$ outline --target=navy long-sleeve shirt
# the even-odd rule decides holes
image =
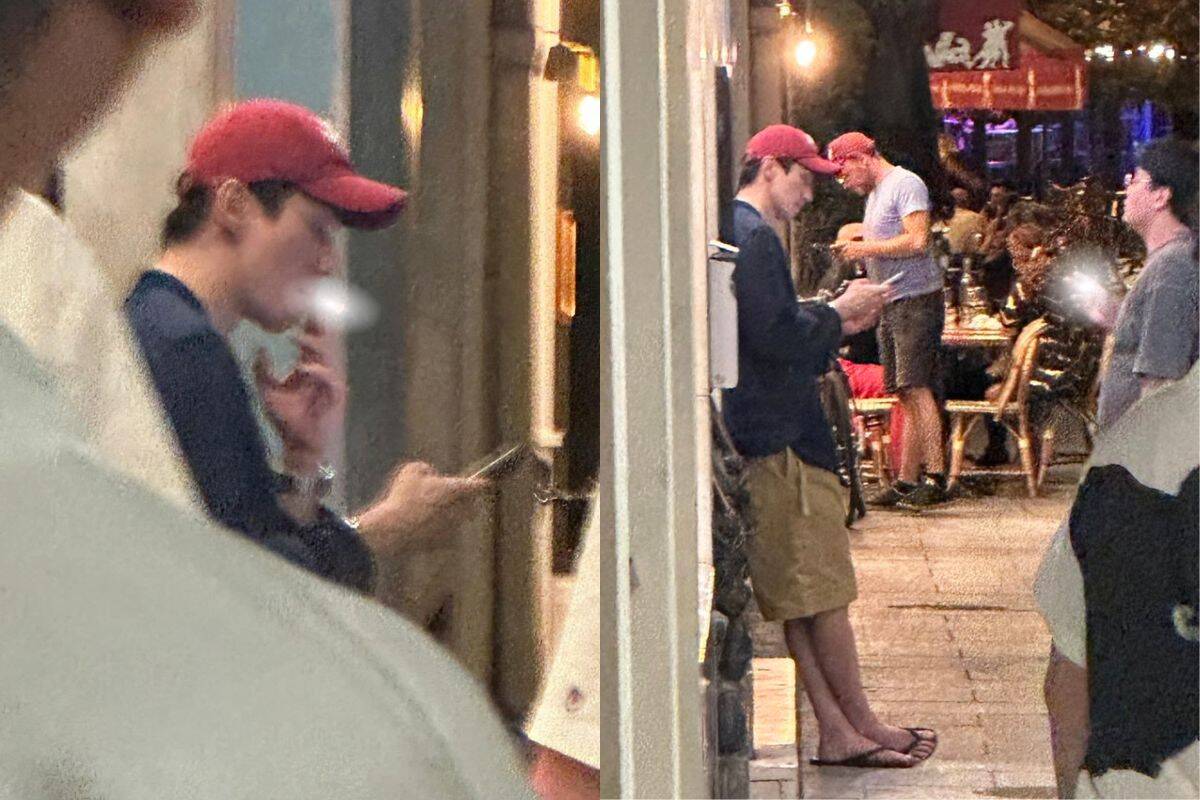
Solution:
[[[760,457],[775,454],[789,447],[806,463],[835,472],[838,465],[835,445],[819,399],[817,379],[829,368],[841,338],[841,319],[829,304],[798,302],[787,255],[776,233],[749,203],[734,201],[732,243],[740,248],[733,279],[738,311],[739,359],[739,386],[724,392],[724,417],[736,447],[746,457]]]
[[[181,281],[163,272],[152,270],[142,275],[124,306],[161,400],[209,513],[219,522],[272,549],[307,570],[365,592],[373,581],[373,560],[355,531],[334,515],[324,512],[317,523],[304,526],[285,513],[278,502],[274,477],[241,370],[226,340],[213,326],[200,301]]]

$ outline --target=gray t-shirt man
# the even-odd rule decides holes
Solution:
[[[84,442],[78,417],[60,395],[58,379],[43,370],[9,331],[0,324],[0,493],[5,519],[0,584],[4,597],[0,623],[0,800],[73,797],[137,800],[165,798],[288,798],[292,800],[430,798],[532,798],[513,747],[483,690],[428,635],[373,601],[305,572],[239,535],[197,518],[132,479],[109,469]]]
[[[918,175],[897,165],[888,172],[867,198],[864,215],[864,240],[869,241],[892,239],[904,232],[903,219],[914,212],[928,212],[931,208],[927,187]],[[940,266],[926,253],[914,256],[899,258],[885,258],[875,257],[867,259],[867,274],[872,281],[879,283],[901,272],[905,274],[894,286],[893,301],[927,294],[942,289],[943,281]]]
[[[1135,285],[1123,302],[1116,320],[1113,349],[1109,366],[1102,379],[1098,403],[1098,423],[1101,428],[1110,426],[1140,397],[1142,379],[1179,380],[1197,360],[1200,335],[1200,271],[1197,263],[1195,238],[1184,236],[1168,242],[1149,254],[1146,264]]]

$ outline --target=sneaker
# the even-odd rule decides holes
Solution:
[[[931,480],[925,480],[912,491],[905,494],[897,501],[896,505],[901,508],[918,509],[940,504],[948,499],[946,490]]]
[[[911,491],[916,490],[917,486],[901,481],[894,481],[890,487],[876,492],[866,498],[867,505],[883,507],[890,507],[894,506]]]

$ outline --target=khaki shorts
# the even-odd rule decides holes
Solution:
[[[780,453],[750,461],[746,478],[755,532],[748,540],[749,570],[755,597],[764,619],[771,621],[807,617],[846,606],[856,598],[857,590],[845,520],[844,490],[834,473],[803,463],[789,448]]]

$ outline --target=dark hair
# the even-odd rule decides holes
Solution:
[[[759,175],[765,157],[746,156],[743,159],[737,187],[739,190],[753,183]],[[795,159],[781,156],[770,156],[787,172],[793,164],[798,163]]]
[[[165,219],[161,234],[161,244],[165,248],[184,243],[194,237],[210,216],[213,192],[210,187],[193,182],[185,173],[179,180],[177,186],[178,203]],[[278,216],[285,201],[300,190],[294,184],[285,181],[269,180],[248,183],[248,188],[262,206],[269,217],[274,218]]]
[[[1171,189],[1170,208],[1176,218],[1194,228],[1195,222],[1198,174],[1198,152],[1194,145],[1178,139],[1166,138],[1150,142],[1142,149],[1137,160],[1138,166],[1148,174],[1153,185]]]

